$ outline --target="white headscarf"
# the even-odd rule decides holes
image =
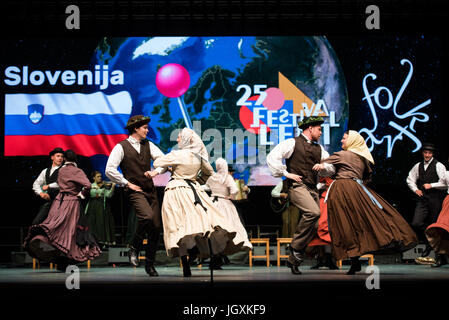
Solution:
[[[217,172],[213,174],[213,175],[211,178],[217,181],[222,184],[224,184],[228,175],[229,175],[228,169],[228,165],[227,161],[223,158],[218,158],[215,162]]]
[[[180,140],[178,144],[179,149],[187,149],[207,161],[210,160],[205,146],[203,142],[200,137],[196,134],[194,130],[187,128],[183,128],[180,133]]]
[[[365,141],[361,135],[356,131],[352,130],[349,130],[348,136],[346,144],[347,148],[345,150],[353,152],[363,157],[373,164],[374,164],[374,161],[372,156],[367,146]]]

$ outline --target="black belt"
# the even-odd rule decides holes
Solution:
[[[59,204],[59,208],[61,205],[65,195],[70,193],[66,192],[61,192],[58,194],[61,194],[61,196],[59,200],[60,201]]]
[[[213,202],[218,202],[218,196],[214,196],[212,203]]]
[[[194,188],[192,180],[184,179],[190,187],[192,190],[194,194],[194,198],[195,200],[194,205],[196,206],[197,204],[201,205],[203,209],[207,212],[207,208],[205,208],[201,201],[201,200],[198,195],[195,188]]]

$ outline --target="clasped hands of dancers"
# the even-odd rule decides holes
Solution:
[[[160,233],[162,228],[165,247],[168,256],[181,258],[184,277],[191,276],[189,257],[204,259],[211,258],[210,268],[217,268],[222,257],[239,251],[251,250],[252,246],[230,197],[238,192],[224,159],[216,159],[217,172],[210,166],[208,153],[202,140],[192,129],[183,128],[177,137],[178,149],[164,155],[158,147],[146,139],[150,118],[138,115],[130,118],[125,128],[129,131],[129,137],[116,145],[108,158],[105,173],[112,182],[125,187],[125,193],[137,215],[136,231],[129,252],[129,261],[134,267],[139,265],[139,251],[145,249],[145,270],[151,276],[158,276],[154,263]],[[317,188],[318,175],[333,176],[334,180],[326,193],[328,222],[332,240],[333,255],[337,259],[351,258],[351,267],[347,274],[354,274],[362,269],[358,258],[363,254],[389,248],[401,250],[415,246],[417,242],[416,235],[398,212],[388,203],[362,182],[371,176],[374,161],[362,137],[355,130],[346,132],[341,141],[343,150],[330,156],[318,142],[321,135],[321,124],[325,121],[320,117],[307,117],[299,125],[303,132],[297,137],[285,140],[276,146],[267,156],[267,163],[274,177],[288,178],[288,195],[292,204],[300,209],[301,215],[290,246],[291,250],[287,263],[293,274],[302,274],[298,268],[303,261],[306,248],[317,234],[320,206]],[[90,189],[90,183],[83,172],[76,167],[76,155],[69,149],[66,153],[66,164],[60,169],[57,181],[60,191],[51,205],[48,216],[44,221],[32,225],[25,241],[25,247],[32,257],[45,261],[53,261],[65,265],[94,258],[100,254],[100,249],[83,225],[78,194]],[[161,209],[152,179],[157,175],[170,169],[172,178],[166,185]],[[197,182],[200,171],[202,176],[209,177],[204,186]],[[151,159],[156,169],[151,170]],[[145,248],[142,243],[147,238]],[[206,191],[213,193],[211,198]]]

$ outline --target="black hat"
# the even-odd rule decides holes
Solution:
[[[437,150],[434,144],[430,143],[423,143],[421,150],[422,151],[427,150],[429,151],[436,152]]]
[[[57,153],[61,153],[64,154],[64,150],[61,148],[58,147],[54,148],[51,152],[50,150],[49,156],[52,156]]]
[[[140,127],[141,126],[150,122],[150,117],[141,115],[137,115],[130,117],[126,125],[125,129],[136,128]]]
[[[313,116],[309,117],[303,117],[305,118],[301,121],[298,121],[298,127],[303,130],[309,127],[309,126],[322,125],[320,124],[324,123],[324,119],[320,116]]]
[[[76,162],[77,160],[77,156],[75,152],[73,150],[69,149],[64,152],[64,156],[66,160],[72,162]]]

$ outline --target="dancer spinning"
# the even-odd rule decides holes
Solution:
[[[39,261],[52,262],[57,264],[57,269],[61,271],[65,271],[68,265],[93,259],[100,255],[100,250],[93,236],[87,230],[81,231],[82,227],[78,225],[80,218],[81,210],[80,197],[84,197],[88,194],[91,184],[89,180],[81,169],[77,168],[76,162],[77,156],[71,149],[64,152],[65,164],[59,171],[57,182],[61,190],[53,202],[47,218],[40,224],[31,226],[28,234],[25,240],[24,247],[31,257],[38,259]]]
[[[113,182],[126,186],[125,192],[135,211],[137,218],[137,224],[135,232],[128,255],[131,265],[137,267],[139,264],[138,254],[143,247],[143,241],[146,237],[147,241],[145,249],[145,270],[149,276],[159,276],[154,266],[156,251],[158,247],[161,224],[160,208],[156,190],[153,182],[153,178],[165,170],[159,169],[151,170],[151,161],[163,156],[162,151],[151,142],[146,139],[150,117],[146,117],[140,114],[130,117],[125,128],[129,131],[129,137],[116,145],[111,152],[107,162],[105,172],[107,177]],[[123,174],[117,170],[119,165]]]
[[[334,255],[337,260],[351,258],[351,267],[347,274],[352,275],[361,270],[359,257],[364,254],[392,248],[404,250],[414,247],[417,242],[416,235],[401,215],[385,200],[366,186],[364,182],[370,178],[372,172],[371,165],[374,161],[363,138],[358,132],[351,130],[345,133],[341,141],[343,150],[335,153],[321,163],[314,166],[313,170],[319,170],[324,167],[324,163],[331,164],[336,167],[335,180],[328,190],[328,220]]]
[[[226,213],[218,210],[212,203],[211,199],[196,180],[200,170],[207,175],[213,174],[213,169],[209,163],[206,149],[200,137],[192,129],[184,128],[180,133],[177,139],[179,150],[174,150],[166,155],[155,160],[154,167],[172,167],[172,177],[166,186],[162,206],[162,214],[165,248],[169,257],[181,256],[183,268],[183,275],[187,277],[191,276],[191,272],[188,259],[188,250],[198,247],[200,258],[207,258],[211,256],[217,256],[223,252],[232,251],[235,245],[232,240],[237,233],[226,217]]]
[[[318,177],[318,172],[311,169],[315,164],[328,157],[328,153],[324,149],[318,142],[322,134],[321,125],[324,121],[322,117],[309,117],[304,119],[298,125],[303,131],[298,137],[285,140],[275,147],[267,156],[267,163],[274,177],[279,177],[284,176],[289,179],[289,187],[288,192],[291,203],[300,210],[300,218],[291,243],[291,251],[287,263],[293,274],[302,274],[298,268],[303,261],[306,248],[316,233],[318,226],[318,220],[320,216],[319,194],[317,189]],[[323,165],[323,175],[328,174],[327,169],[333,167]],[[286,165],[283,164],[283,159],[286,159]]]

